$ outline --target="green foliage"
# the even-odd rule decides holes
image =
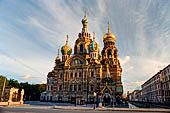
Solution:
[[[2,89],[4,84],[5,77],[1,75],[0,76],[0,89]],[[6,87],[7,87],[9,83],[7,79],[6,82]]]
[[[23,83],[19,83],[17,80],[12,79],[8,80],[6,82],[6,87],[13,87],[21,89],[19,90],[24,89],[24,94],[25,92],[24,96],[24,100],[29,101],[38,101],[40,98],[40,94],[45,91],[46,87],[46,84],[30,84],[27,82]],[[0,77],[0,88],[4,87],[3,86],[5,77],[1,76]]]

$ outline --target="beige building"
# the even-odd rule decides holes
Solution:
[[[68,34],[65,45],[61,47],[62,58],[59,57],[59,50],[58,55],[55,61],[55,65],[53,70],[47,74],[47,87],[46,92],[42,93],[41,100],[47,101],[66,102],[73,102],[77,100],[81,101],[82,103],[87,102],[93,102],[95,98],[95,100],[99,100],[104,103],[111,104],[116,101],[116,97],[120,97],[123,92],[123,88],[121,78],[122,69],[119,62],[118,57],[118,51],[115,45],[116,37],[112,32],[111,34],[109,23],[107,33],[103,37],[104,48],[101,53],[99,49],[99,45],[95,39],[95,33],[93,33],[92,39],[90,33],[87,28],[88,21],[85,14],[82,20],[82,26],[83,24],[82,30],[79,34],[74,46],[74,52],[72,55],[72,49],[69,45],[68,38],[69,40]],[[94,96],[94,91],[98,95]]]
[[[149,102],[162,103],[166,103],[164,104],[168,103],[169,105],[170,101],[170,65],[169,65],[163,69],[148,80],[142,85],[143,97],[143,101]]]
[[[162,85],[163,93],[162,95],[163,97],[162,96],[164,103],[170,104],[170,65],[168,65],[168,66],[164,68],[161,72],[162,78]]]
[[[142,85],[143,99],[143,101],[147,102],[151,102],[160,103],[158,102],[162,103],[162,77],[161,72],[159,72],[153,76]]]

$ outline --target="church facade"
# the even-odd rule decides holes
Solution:
[[[108,24],[108,28],[107,33],[103,36],[103,40],[104,46],[103,50],[100,52],[99,48],[99,44],[95,40],[95,34],[93,31],[93,36],[89,33],[87,27],[88,21],[85,14],[81,22],[83,26],[82,30],[79,34],[74,46],[74,53],[72,53],[72,49],[69,45],[68,40],[68,34],[65,45],[61,47],[62,58],[58,57],[60,52],[58,49],[58,55],[55,60],[55,65],[52,71],[48,73],[47,78],[47,87],[46,91],[41,96],[41,100],[47,101],[64,102],[73,102],[78,101],[83,103],[88,102],[92,102],[100,100],[100,102],[111,103],[115,102],[117,97],[121,97],[123,91],[123,87],[121,79],[122,68],[118,59],[118,51],[115,45],[116,37],[112,32],[111,34],[109,23]]]

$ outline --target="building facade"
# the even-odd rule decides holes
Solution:
[[[167,66],[163,69],[158,72],[158,73],[153,76],[143,84],[141,85],[142,89],[142,101],[147,102],[159,103],[168,104],[170,103],[170,65]]]
[[[143,101],[148,102],[162,103],[163,99],[162,101],[162,91],[163,93],[162,88],[162,77],[161,72],[159,72],[153,76],[142,85],[143,97]]]
[[[65,45],[61,47],[62,58],[59,57],[59,49],[58,51],[58,55],[55,61],[55,65],[53,70],[47,74],[47,87],[46,92],[42,93],[41,100],[47,101],[66,102],[74,102],[75,100],[79,100],[83,102],[92,102],[99,99],[103,102],[108,103],[112,103],[116,101],[116,98],[121,96],[123,92],[123,86],[121,80],[121,75],[122,69],[120,63],[118,59],[118,51],[115,45],[116,38],[114,34],[110,32],[110,27],[108,22],[108,28],[107,33],[103,36],[103,40],[104,46],[103,50],[100,52],[99,48],[99,44],[95,40],[95,34],[93,31],[93,36],[89,33],[87,27],[88,21],[85,14],[81,22],[83,26],[82,30],[79,34],[74,46],[74,52],[72,55],[72,49],[68,43],[68,34]],[[94,91],[96,94],[98,95],[94,95]]]
[[[168,65],[168,66],[164,68],[161,72],[162,78],[162,90],[163,88],[162,94],[163,98],[162,96],[163,100],[163,102],[167,104],[170,104],[170,65]]]

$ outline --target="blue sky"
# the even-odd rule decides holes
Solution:
[[[107,30],[107,22],[110,22],[111,31],[116,35],[116,43],[119,53],[119,57],[123,70],[122,75],[122,79],[125,91],[135,89],[150,77],[157,73],[161,69],[170,63],[170,10],[170,0],[104,0],[38,0],[0,0],[0,74],[5,76],[19,80],[21,82],[27,81],[31,83],[41,83],[46,81],[46,77],[49,71],[53,70],[55,57],[56,57],[58,48],[65,44],[66,34],[69,34],[69,45],[73,48],[78,34],[81,30],[82,26],[81,21],[85,10],[87,13],[87,17],[89,21],[88,26],[88,30],[92,35],[92,32],[96,32],[96,40],[100,46],[101,51],[103,47],[103,41],[102,39]]]

